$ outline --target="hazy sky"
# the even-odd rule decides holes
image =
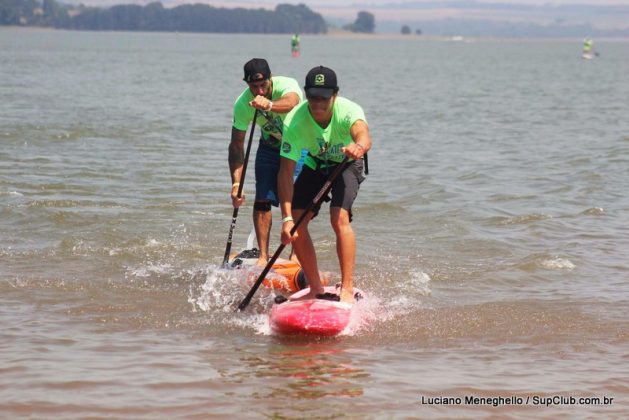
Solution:
[[[427,2],[434,3],[439,1],[433,0],[276,0],[178,0],[166,0],[162,3],[206,3],[212,5],[223,5],[233,7],[241,6],[260,7],[273,7],[279,4],[298,4],[303,3],[314,9],[323,6],[329,7],[334,6],[348,7],[353,6],[361,7],[371,5],[375,6],[382,5],[388,5],[410,3],[423,3]],[[629,6],[629,0],[475,0],[479,3],[493,3],[531,5],[555,5],[578,4],[603,5],[624,5]],[[149,3],[153,0],[88,0],[82,2],[87,4],[136,3]],[[76,0],[70,0],[69,3],[76,3],[82,1]]]
[[[267,4],[275,5],[285,3],[296,4],[303,3],[314,9],[319,5],[333,6],[334,5],[344,6],[361,5],[381,5],[407,3],[435,2],[435,0],[336,0],[312,0],[314,1],[302,0],[293,1],[253,0],[246,1],[238,0],[223,0],[218,2],[227,4],[234,3]],[[542,5],[546,4],[553,5],[578,4],[607,5],[629,5],[629,0],[475,0],[480,3],[501,3],[531,5]],[[217,3],[212,1],[205,1],[209,3]]]

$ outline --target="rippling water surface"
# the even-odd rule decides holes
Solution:
[[[493,41],[451,42],[431,40],[304,37],[302,57],[292,59],[284,36],[100,33],[1,29],[0,42],[0,417],[67,418],[286,417],[350,418],[591,416],[622,417],[629,411],[629,326],[626,315],[629,304],[629,200],[626,193],[629,177],[629,43],[598,41],[599,59],[581,61],[578,41]],[[244,314],[232,311],[248,290],[244,274],[219,270],[231,217],[227,155],[233,99],[242,91],[241,65],[252,56],[266,56],[274,72],[302,80],[309,68],[322,63],[337,70],[342,95],[363,104],[374,139],[369,176],[354,207],[358,247],[356,284],[368,293],[348,331],[338,338],[321,340],[287,339],[271,335],[266,317],[273,295],[262,289]],[[312,223],[322,269],[337,272],[333,234],[325,216]],[[614,398],[611,405],[533,405],[533,396]],[[244,246],[251,227],[250,206],[241,211],[235,236],[236,247]],[[465,404],[465,396],[522,399],[524,403],[491,405]],[[464,399],[461,404],[436,404],[441,397]],[[253,195],[252,180],[247,180],[246,193]]]

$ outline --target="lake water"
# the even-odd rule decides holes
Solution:
[[[164,34],[72,32],[2,28],[0,36],[0,417],[5,418],[347,418],[501,417],[505,418],[626,417],[629,412],[629,80],[629,42],[594,41],[600,56],[590,61],[580,59],[581,41],[484,40],[456,42],[410,37],[404,40],[302,35],[302,57],[290,58],[290,37],[273,35]],[[231,218],[227,156],[233,99],[244,89],[241,65],[255,55],[267,58],[274,73],[303,80],[308,69],[320,63],[337,70],[342,95],[363,105],[374,140],[369,171],[354,207],[358,246],[355,284],[369,294],[357,307],[360,317],[343,336],[332,339],[286,339],[270,334],[266,317],[273,295],[261,289],[243,314],[233,310],[248,290],[241,273],[219,270]],[[334,239],[325,211],[311,224],[322,269],[337,273]],[[252,225],[250,201],[240,212],[233,247],[243,248]],[[253,195],[253,172],[249,172],[245,192]],[[272,238],[271,251],[279,245],[277,228]],[[464,398],[489,398],[484,405]]]

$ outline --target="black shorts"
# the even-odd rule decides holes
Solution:
[[[341,207],[349,212],[351,222],[351,208],[353,203],[357,196],[360,185],[364,179],[363,172],[363,159],[359,159],[351,163],[335,180],[332,184],[331,197],[326,197],[324,201],[331,201],[330,207]],[[295,182],[292,204],[292,209],[305,209],[312,201],[321,189],[334,169],[334,167],[314,170],[304,165],[301,173]],[[318,214],[321,203],[313,209],[314,217]]]

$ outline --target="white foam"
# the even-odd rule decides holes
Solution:
[[[230,278],[231,271],[217,269],[208,272],[205,283],[199,287],[199,295],[196,297],[192,296],[192,291],[187,301],[194,305],[192,306],[205,312],[209,312],[213,310],[217,310],[223,312],[227,312],[231,310],[234,299],[231,293],[233,292],[232,281]]]
[[[256,334],[268,336],[273,334],[269,324],[269,314],[275,295],[270,289],[260,288],[246,311],[236,313],[235,309],[247,290],[248,281],[262,270],[258,267],[236,270],[229,270],[213,266],[204,269],[205,280],[202,284],[190,287],[188,301],[192,306],[194,311],[201,311],[207,314],[208,322],[244,329],[253,330]],[[351,336],[363,334],[376,328],[378,324],[392,320],[416,309],[420,302],[416,297],[430,295],[430,276],[419,269],[410,273],[401,293],[394,293],[393,297],[383,298],[364,289],[365,297],[353,304],[348,325],[340,335]]]
[[[134,277],[144,278],[149,277],[154,274],[164,274],[172,272],[172,265],[167,263],[156,264],[149,262],[148,265],[139,267],[134,269],[128,269],[128,273]]]
[[[366,332],[376,328],[379,323],[386,322],[405,313],[409,310],[407,304],[396,304],[388,299],[386,304],[377,296],[365,292],[366,297],[357,302],[353,307],[351,312],[349,324],[340,335],[348,336],[352,336]]]
[[[409,286],[413,288],[413,290],[418,292],[425,296],[431,295],[430,284],[431,280],[430,276],[426,273],[420,270],[415,270],[410,272],[409,273]]]
[[[553,269],[559,269],[572,270],[575,268],[575,264],[568,259],[562,258],[556,258],[552,259],[542,260],[540,263],[544,268]]]
[[[243,296],[242,285],[247,274],[242,270],[227,270],[214,266],[208,268],[205,282],[196,288],[191,287],[189,294],[188,301],[193,307],[193,311],[200,310],[208,314],[210,322],[237,327],[243,329],[252,329],[256,334],[265,335],[271,335],[271,329],[269,324],[268,313],[274,295],[266,293],[260,289],[250,307],[255,303],[263,305],[263,309],[257,313],[250,309],[244,312],[235,313],[235,309]]]
[[[582,213],[582,214],[589,215],[603,215],[605,212],[603,208],[601,207],[594,207],[588,209],[583,212]]]
[[[160,242],[154,239],[150,239],[147,243],[146,246],[149,247],[156,247],[160,245]]]
[[[260,314],[249,317],[245,321],[247,326],[252,326],[257,334],[264,335],[271,335],[272,333],[269,321],[269,318],[267,314]]]
[[[108,250],[108,255],[111,256],[115,256],[120,254],[121,253],[121,249],[119,248],[111,248],[109,249]]]

